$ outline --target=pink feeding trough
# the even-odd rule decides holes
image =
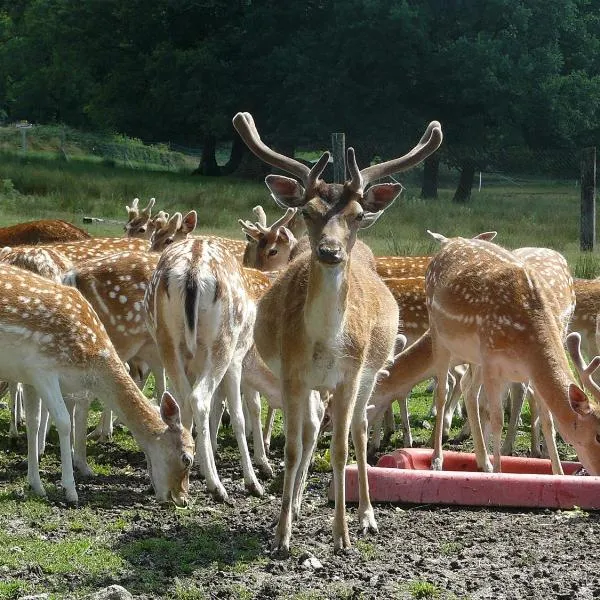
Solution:
[[[573,475],[582,465],[576,462],[563,462],[564,476],[552,476],[550,460],[518,457],[502,457],[502,473],[484,473],[477,471],[475,455],[470,453],[444,451],[444,471],[431,471],[430,467],[433,450],[404,448],[383,456],[379,460],[376,467],[369,467],[368,474],[371,502],[380,502],[482,506],[492,506],[571,509],[575,507],[591,510],[600,510],[600,476],[581,476]],[[358,481],[356,465],[349,465],[345,472],[347,502],[358,502]],[[333,500],[333,484],[329,491],[329,498]]]

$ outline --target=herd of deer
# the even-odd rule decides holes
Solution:
[[[372,225],[403,190],[399,183],[373,183],[419,164],[442,144],[441,124],[433,120],[416,146],[404,156],[359,170],[351,147],[347,152],[348,181],[331,185],[320,179],[330,157],[327,152],[310,168],[265,146],[249,113],[237,113],[232,122],[246,144],[263,161],[294,176],[268,175],[266,185],[285,214],[269,227],[261,207],[255,208],[256,222],[239,220],[247,242],[211,236],[189,236],[196,226],[196,213],[151,216],[154,200],[141,210],[136,199],[128,212],[125,238],[93,238],[60,220],[27,223],[0,231],[0,308],[0,377],[11,385],[15,415],[21,389],[27,426],[29,483],[36,493],[44,494],[38,466],[49,416],[59,432],[63,485],[68,501],[77,501],[73,468],[91,475],[86,459],[87,416],[90,400],[100,398],[106,409],[96,434],[110,436],[113,409],[145,452],[150,478],[158,500],[187,505],[190,468],[197,463],[212,496],[223,501],[227,496],[214,463],[218,427],[226,403],[240,452],[245,485],[251,494],[263,494],[248,451],[246,434],[252,432],[255,464],[263,476],[272,475],[261,427],[261,395],[284,414],[285,468],[281,511],[272,549],[286,555],[289,550],[292,521],[299,516],[306,475],[325,412],[332,428],[331,457],[335,494],[333,537],[336,551],[351,546],[345,512],[344,472],[351,433],[358,465],[359,485],[358,521],[361,531],[377,531],[367,480],[367,436],[370,422],[377,446],[382,419],[394,400],[401,400],[405,445],[412,443],[405,400],[415,384],[433,376],[437,379],[433,469],[442,469],[444,424],[461,387],[480,470],[500,472],[504,393],[512,381],[532,390],[531,404],[539,418],[555,473],[562,473],[555,442],[555,424],[590,474],[600,474],[600,389],[590,377],[600,362],[599,356],[586,365],[579,347],[582,338],[586,355],[595,355],[597,316],[600,312],[600,281],[573,281],[563,256],[552,250],[528,247],[510,252],[493,243],[494,231],[468,239],[432,234],[442,247],[434,257],[376,257],[357,237],[358,230]],[[140,389],[148,372],[154,372],[159,408],[147,401]],[[582,383],[595,398],[591,401],[573,377],[567,347]],[[493,446],[493,462],[487,457],[487,437]],[[460,381],[450,395],[448,379]]]

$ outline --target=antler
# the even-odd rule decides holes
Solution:
[[[273,231],[277,231],[278,228],[287,225],[291,219],[297,214],[297,208],[288,208],[284,214],[270,226],[266,228],[266,215],[265,218],[264,225],[257,221],[254,225],[249,221],[238,219],[238,221],[244,233],[257,240]]]
[[[139,211],[138,206],[139,198],[134,198],[132,201],[131,207],[126,205],[126,209],[128,213],[128,219],[131,220],[135,218],[139,215]]]
[[[242,139],[248,147],[258,158],[271,165],[294,175],[302,181],[306,190],[311,189],[324,170],[330,156],[329,152],[325,152],[313,167],[310,169],[299,161],[276,152],[264,144],[261,139],[256,127],[253,119],[250,113],[244,113],[238,112],[233,119],[233,125],[240,135]]]
[[[267,226],[267,218],[264,210],[262,206],[260,205],[256,205],[252,210],[258,220],[258,223],[265,227]]]
[[[588,365],[586,365],[580,350],[581,335],[577,332],[571,332],[566,339],[566,344],[574,365],[578,373],[581,383],[585,389],[588,389],[596,399],[600,401],[600,388],[592,378],[592,374],[600,367],[600,356],[595,356]]]
[[[258,228],[258,223],[255,225],[249,221],[240,219],[237,220],[243,232],[254,240],[259,241],[263,234]]]
[[[151,210],[155,203],[155,198],[153,197],[154,198],[150,198],[148,205],[141,212],[149,217],[150,217]]]
[[[353,149],[348,148],[348,166],[349,170],[352,175],[352,184],[354,184],[356,178],[360,179],[361,186],[355,189],[361,189],[369,183],[390,174],[407,170],[420,163],[439,148],[443,139],[441,124],[437,121],[432,121],[428,126],[425,132],[417,145],[408,153],[401,157],[378,164],[367,167],[359,171],[355,158]]]

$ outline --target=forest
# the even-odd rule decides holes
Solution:
[[[231,116],[239,110],[252,112],[270,144],[286,153],[327,148],[331,131],[346,132],[347,144],[356,147],[359,165],[389,156],[415,138],[430,119],[441,120],[445,134],[444,148],[426,163],[423,195],[435,195],[439,161],[462,172],[455,199],[467,200],[475,170],[495,168],[532,173],[577,176],[580,149],[595,144],[600,128],[600,1],[594,0],[308,0],[297,2],[259,0],[0,0],[0,122],[60,123],[85,130],[119,132],[148,141],[193,145],[204,149],[198,172],[210,176],[236,171],[246,152],[231,127]],[[214,149],[223,142],[233,142],[230,161],[218,165]]]

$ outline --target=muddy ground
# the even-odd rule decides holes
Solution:
[[[112,549],[126,558],[126,566],[111,574],[92,577],[81,573],[54,574],[26,566],[16,572],[0,571],[0,582],[3,576],[17,577],[51,593],[53,597],[74,598],[117,582],[141,599],[170,598],[330,598],[559,599],[563,600],[600,598],[600,514],[581,511],[475,509],[437,506],[379,505],[375,508],[380,531],[377,536],[358,537],[355,506],[348,509],[353,550],[345,555],[334,555],[331,536],[333,508],[326,499],[330,473],[311,473],[301,521],[294,526],[290,559],[274,560],[269,555],[274,522],[278,514],[282,469],[282,447],[275,448],[272,456],[277,475],[263,498],[249,498],[243,488],[236,451],[225,448],[219,459],[220,474],[230,494],[231,504],[216,504],[208,497],[203,483],[194,477],[191,491],[196,503],[190,511],[159,507],[149,496],[142,454],[107,446],[98,450],[100,460],[129,465],[128,474],[106,475],[78,483],[81,505],[89,507],[108,523],[123,517],[127,521],[111,541]],[[60,489],[49,498],[59,512],[73,511],[62,502]],[[24,470],[16,457],[10,469]],[[44,479],[58,478],[58,473],[46,473]],[[69,533],[58,531],[48,534],[60,537]]]

